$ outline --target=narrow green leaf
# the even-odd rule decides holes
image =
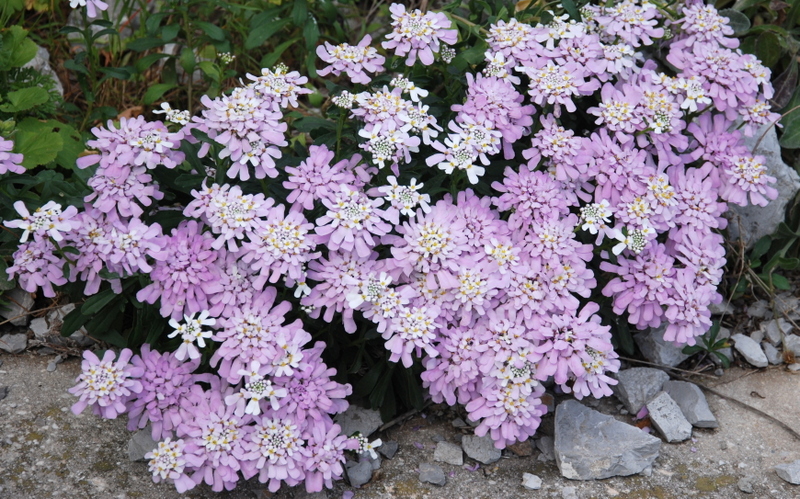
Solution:
[[[81,308],[81,313],[87,316],[90,316],[98,312],[119,296],[112,289],[106,289],[90,297],[84,303]]]
[[[293,6],[291,14],[291,18],[294,25],[298,27],[302,27],[305,23],[308,15],[308,11],[307,0],[295,0]]]
[[[305,39],[306,48],[311,51],[314,51],[318,42],[320,35],[318,24],[316,19],[313,15],[309,15],[303,30],[303,36]]]
[[[80,306],[78,307],[64,317],[60,333],[62,336],[67,337],[71,335],[83,326],[90,317],[82,314]]]
[[[255,26],[249,33],[244,45],[246,50],[251,50],[262,45],[269,38],[289,24],[291,20],[286,18],[267,22]]]
[[[195,24],[207,35],[212,39],[218,41],[224,41],[226,38],[224,30],[217,26],[211,23],[203,21],[195,21]]]
[[[578,22],[582,21],[581,20],[581,15],[574,0],[562,0],[562,4],[565,10],[570,16],[570,18]]]
[[[779,274],[773,274],[771,277],[772,283],[777,289],[784,290],[790,290],[791,286],[788,280],[783,276]]]
[[[783,122],[784,128],[783,133],[779,141],[781,147],[788,149],[796,149],[800,148],[800,109],[797,113],[793,113],[786,117]],[[791,115],[792,119],[787,122],[787,120]]]
[[[756,41],[756,55],[765,67],[771,68],[775,66],[779,60],[783,52],[778,34],[772,31],[767,31],[759,35]]]
[[[143,98],[144,104],[148,105],[152,104],[158,100],[167,92],[175,88],[175,84],[163,83],[155,84],[150,86],[146,92]]]

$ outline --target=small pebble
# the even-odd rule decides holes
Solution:
[[[739,490],[747,494],[752,494],[754,491],[753,482],[753,477],[743,477],[738,481],[737,486]]]
[[[722,441],[719,445],[721,450],[727,450],[728,448],[728,442],[726,441]]]
[[[562,499],[577,499],[576,487],[564,487],[561,491],[562,495]]]
[[[436,434],[431,437],[431,440],[436,443],[444,441],[446,441],[446,438],[440,434]]]
[[[788,369],[791,371],[795,372],[800,371],[800,363],[794,363],[789,365],[788,364]]]
[[[715,370],[714,374],[717,376],[723,376],[724,374],[724,370],[720,368],[720,369]]]

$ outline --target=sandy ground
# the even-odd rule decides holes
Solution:
[[[455,415],[451,409],[435,406],[379,435],[384,441],[397,440],[401,448],[393,460],[385,460],[369,484],[356,491],[341,482],[326,497],[339,499],[346,490],[354,490],[355,498],[415,498],[470,499],[563,497],[565,487],[574,487],[577,498],[675,498],[698,497],[729,498],[800,498],[800,487],[787,484],[774,473],[773,466],[800,459],[800,443],[791,434],[761,416],[711,394],[708,401],[721,426],[716,430],[694,430],[694,439],[680,444],[664,444],[650,476],[619,477],[600,481],[579,482],[562,479],[554,462],[542,462],[536,450],[529,457],[519,457],[508,451],[499,462],[473,471],[439,462],[448,478],[444,488],[418,482],[416,469],[421,462],[433,461],[434,440],[437,435],[456,442],[460,432],[449,423]],[[68,409],[75,399],[67,391],[80,371],[80,360],[74,357],[59,365],[55,373],[45,370],[51,357],[28,353],[17,356],[0,355],[0,387],[9,386],[8,396],[0,402],[0,498],[181,498],[170,485],[152,483],[145,463],[128,461],[127,448],[129,434],[124,420],[106,421],[87,413],[75,417]],[[766,412],[800,433],[800,377],[779,367],[757,371],[731,367],[722,378],[702,378],[709,386]],[[205,487],[196,488],[182,497],[203,498],[306,498],[306,493],[295,488],[270,495],[259,482],[249,482],[228,493],[215,494]],[[521,487],[522,472],[535,473],[543,479],[543,489],[534,492]],[[601,400],[596,408],[630,423],[630,416],[618,415],[616,398]],[[736,484],[742,477],[752,477],[754,494],[744,494]],[[552,433],[552,417],[544,418],[542,434]]]

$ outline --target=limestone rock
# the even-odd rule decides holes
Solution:
[[[754,318],[767,319],[772,317],[773,315],[768,302],[765,300],[759,300],[748,306],[746,312],[748,317]]]
[[[0,350],[13,354],[22,353],[27,347],[27,335],[23,333],[19,333],[15,334],[7,334],[1,337],[0,338]]]
[[[762,323],[760,328],[764,333],[765,339],[774,346],[780,346],[782,341],[783,336],[782,332],[787,335],[792,332],[793,327],[791,323],[782,318],[779,318]]]
[[[158,443],[154,441],[151,435],[152,431],[149,425],[148,426],[134,433],[128,443],[128,453],[130,461],[144,461],[147,459],[144,456],[158,447]]]
[[[675,401],[671,398],[667,392],[662,391],[646,404],[651,422],[668,442],[680,442],[689,439],[692,433],[692,426],[683,413],[681,409]]]
[[[702,391],[697,385],[687,382],[670,380],[665,383],[663,387],[664,391],[675,401],[690,424],[696,427],[707,428],[715,428],[719,426],[717,421],[710,409],[705,396]]]
[[[791,334],[786,336],[784,344],[784,349],[792,352],[796,357],[800,357],[800,336],[793,334]]]
[[[600,479],[616,476],[626,476],[639,473],[650,466],[659,454],[661,440],[635,427],[588,408],[574,400],[566,400],[557,406],[555,416],[555,451],[556,461],[562,475],[569,479],[583,480]]]
[[[541,453],[541,457],[543,457],[543,460],[550,461],[555,460],[554,443],[553,437],[547,436],[542,436],[536,440],[536,445]]]
[[[749,204],[744,207],[729,203],[731,220],[727,228],[732,241],[737,241],[741,238],[748,249],[762,237],[773,233],[784,219],[786,207],[800,188],[800,178],[794,169],[785,164],[781,158],[781,151],[774,126],[766,125],[754,133],[752,137],[744,137],[744,143],[748,148],[752,148],[760,138],[764,135],[757,149],[753,150],[754,155],[764,156],[767,169],[767,174],[776,178],[778,182],[771,184],[778,192],[778,198],[769,202],[766,208]],[[765,127],[769,127],[764,136]]]
[[[34,334],[34,337],[39,340],[45,340],[50,334],[50,327],[47,322],[45,318],[41,317],[32,320],[29,326],[31,330]]]
[[[800,460],[798,460],[788,464],[779,465],[775,467],[776,472],[780,478],[794,485],[800,485]]]
[[[364,460],[357,463],[351,461],[349,466],[346,466],[348,479],[350,483],[353,487],[359,488],[370,481],[373,472],[373,468],[369,460]]]
[[[419,478],[420,482],[434,484],[432,485],[443,486],[446,484],[446,477],[441,467],[430,463],[420,463],[419,468]]]
[[[761,345],[770,365],[779,365],[783,363],[782,355],[780,351],[776,347],[771,344],[767,342],[763,342]]]
[[[29,312],[33,309],[34,301],[32,294],[19,288],[16,288],[3,294],[4,301],[8,302],[8,305],[0,309],[0,315],[5,319],[10,319],[11,324],[17,326],[23,326],[27,325],[30,318]]]
[[[434,453],[434,461],[444,462],[452,465],[459,466],[463,466],[463,455],[462,448],[455,444],[444,441],[441,441],[437,443]]]
[[[527,473],[523,473],[522,482],[522,486],[527,489],[532,490],[539,490],[542,485],[542,480],[539,476]]]
[[[658,328],[649,328],[648,330],[637,333],[633,337],[637,345],[646,359],[654,363],[671,367],[678,365],[690,356],[682,353],[683,346],[677,346],[670,342],[663,339],[664,332],[666,328],[666,324]]]
[[[378,452],[382,455],[388,459],[392,459],[398,451],[399,447],[398,442],[394,441],[388,441],[390,442],[385,442],[378,448]]]
[[[359,431],[362,436],[367,437],[376,431],[383,423],[379,411],[364,408],[351,404],[345,412],[335,416],[334,421],[341,426],[341,434],[349,436]]]
[[[740,333],[733,336],[732,337],[736,351],[742,355],[747,362],[756,367],[767,367],[768,361],[766,356],[758,343],[757,343],[751,338]]]
[[[467,456],[483,464],[491,464],[499,460],[501,456],[501,451],[494,446],[494,442],[488,434],[481,437],[470,435],[463,436],[462,444],[463,450],[466,452]]]
[[[655,368],[633,368],[620,371],[617,376],[619,383],[611,387],[615,394],[625,406],[628,411],[632,414],[636,414],[646,403],[662,389],[664,383],[669,380],[669,376],[663,371],[656,369]]]

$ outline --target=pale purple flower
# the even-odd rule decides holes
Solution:
[[[343,464],[345,460],[344,450],[355,450],[357,442],[341,434],[340,425],[316,424],[307,433],[307,446],[300,451],[304,458],[303,462],[305,474],[305,483],[306,491],[310,493],[321,491],[323,487],[332,488],[334,479],[340,479],[344,473]]]
[[[502,54],[508,65],[512,67],[516,64],[534,59],[543,53],[544,47],[535,40],[536,32],[532,26],[520,22],[512,17],[507,24],[504,20],[498,20],[496,24],[491,24],[486,40],[493,52]]]
[[[360,162],[361,157],[357,155],[348,160],[343,160],[331,165],[335,154],[324,144],[320,146],[310,145],[308,158],[295,167],[286,167],[285,170],[288,175],[288,180],[283,182],[283,187],[291,191],[285,200],[290,203],[297,209],[312,210],[315,202],[325,198],[333,200],[338,192],[340,184],[354,185],[355,179],[350,170]]]
[[[299,104],[297,99],[300,95],[309,94],[314,91],[304,87],[309,80],[296,71],[289,72],[287,67],[279,63],[274,69],[262,68],[260,76],[247,74],[248,79],[252,80],[248,87],[254,89],[259,97],[265,100],[268,106],[277,112],[282,108],[292,107],[297,108]],[[285,124],[283,129],[285,132]]]
[[[219,254],[212,250],[213,238],[207,233],[201,235],[201,225],[192,220],[183,222],[173,231],[170,237],[165,239],[167,251],[154,257],[156,261],[150,276],[153,282],[139,291],[136,296],[138,300],[152,304],[161,298],[160,312],[162,316],[178,320],[185,314],[194,314],[210,308],[209,296],[222,291],[219,281],[221,271],[217,263]]]
[[[506,167],[502,183],[494,182],[491,187],[502,194],[498,197],[493,198],[494,205],[501,211],[513,211],[509,217],[509,227],[514,230],[525,229],[536,219],[564,216],[569,212],[569,197],[559,183],[546,172],[534,171],[525,165],[520,165],[519,172],[515,172],[511,167]]]
[[[391,226],[384,221],[385,214],[383,210],[377,208],[383,204],[383,199],[370,199],[365,193],[346,185],[340,185],[339,191],[333,200],[325,199],[321,200],[327,209],[327,213],[316,221],[316,233],[319,237],[318,244],[325,244],[332,250],[354,251],[361,256],[366,257],[379,242],[372,236],[383,236],[391,230]]]
[[[99,249],[105,253],[106,266],[110,271],[115,272],[123,276],[128,276],[141,272],[150,273],[153,269],[147,258],[149,257],[155,259],[164,258],[167,250],[167,242],[162,234],[162,230],[159,224],[147,225],[137,218],[132,218],[127,221],[108,219],[111,223],[105,226],[105,233]]]
[[[436,165],[450,176],[456,170],[460,170],[465,172],[471,185],[479,183],[479,177],[483,176],[486,169],[478,164],[479,156],[471,142],[464,136],[457,134],[451,134],[444,140],[444,144],[437,141],[433,143],[433,147],[439,152],[427,158],[426,163],[430,166]]]
[[[183,322],[180,323],[174,319],[170,319],[169,324],[175,330],[167,336],[171,339],[179,335],[181,339],[181,344],[175,352],[175,358],[180,361],[188,359],[194,360],[200,358],[201,354],[197,347],[202,348],[206,347],[205,340],[211,338],[213,333],[203,329],[203,326],[212,326],[216,324],[216,318],[209,317],[210,313],[208,310],[204,310],[195,320],[194,313],[190,315],[184,315]]]
[[[604,27],[604,31],[612,36],[617,36],[634,47],[639,47],[643,45],[650,45],[654,43],[653,38],[658,39],[664,37],[664,29],[657,26],[657,18],[661,17],[655,5],[647,2],[638,3],[634,0],[624,0],[603,8],[596,18],[597,22]]]
[[[197,485],[185,472],[187,465],[183,451],[185,445],[183,440],[172,441],[168,436],[164,441],[159,442],[157,448],[145,454],[144,458],[148,460],[148,469],[153,475],[153,480],[156,484],[163,480],[171,480],[179,493],[183,493],[193,488]]]
[[[474,398],[480,377],[480,372],[479,368],[480,360],[488,348],[486,344],[476,340],[476,330],[471,327],[449,327],[440,329],[441,341],[437,348],[439,355],[435,357],[429,357],[423,360],[423,364],[426,370],[420,375],[423,387],[428,389],[432,399],[436,404],[444,401],[451,406],[457,403],[465,404]]]
[[[387,209],[385,218],[395,225],[399,224],[399,217],[398,213],[409,217],[414,217],[416,213],[415,211],[418,206],[424,213],[430,213],[430,196],[427,194],[422,194],[418,191],[425,185],[421,183],[417,184],[416,178],[412,178],[408,186],[398,184],[395,176],[390,175],[386,178],[389,185],[378,187],[377,190],[385,195],[385,199],[392,205]]]
[[[771,105],[762,99],[757,99],[755,104],[739,109],[739,113],[745,123],[744,134],[750,138],[764,125],[771,125],[778,122],[781,118],[780,114],[771,112]]]
[[[275,388],[267,377],[267,373],[273,370],[268,366],[263,366],[256,360],[252,360],[248,369],[241,369],[238,374],[244,377],[244,386],[237,392],[225,397],[225,404],[235,406],[234,414],[240,417],[245,414],[250,414],[256,416],[262,414],[262,401],[276,412],[280,406],[279,400],[287,395],[287,390],[283,388]]]
[[[702,335],[709,330],[712,324],[708,307],[712,303],[719,303],[722,297],[717,292],[715,286],[710,284],[698,285],[693,269],[679,269],[676,274],[669,297],[665,303],[667,308],[664,314],[669,323],[664,333],[664,340],[679,344],[694,345],[697,337]]]
[[[675,190],[676,205],[675,224],[680,225],[686,225],[701,228],[717,228],[724,229],[727,225],[727,221],[722,215],[727,209],[726,203],[718,201],[718,195],[721,184],[714,166],[709,162],[700,168],[686,169],[681,166],[671,167],[668,171],[670,182]]]
[[[223,400],[224,394],[219,383],[212,383],[212,389],[204,392],[199,385],[193,385],[189,396],[182,399],[181,415],[182,423],[178,426],[177,433],[185,441],[184,458],[195,471],[191,478],[197,485],[204,482],[216,492],[233,489],[239,480],[240,462],[246,460],[243,444],[250,430],[251,415],[240,417],[234,415],[234,406],[226,406]]]
[[[83,351],[82,371],[76,380],[78,384],[68,391],[81,399],[70,408],[75,415],[79,414],[87,407],[91,406],[94,413],[107,419],[115,419],[117,415],[127,412],[126,404],[132,395],[140,393],[143,387],[139,379],[144,373],[144,368],[128,365],[133,354],[131,350],[126,348],[121,351],[118,358],[114,350],[106,350],[101,360],[92,352],[88,350]]]
[[[237,185],[232,186],[227,184],[220,186],[214,183],[210,189],[210,200],[207,193],[198,195],[196,190],[191,192],[198,197],[183,210],[185,215],[196,214],[202,206],[206,208],[199,217],[211,228],[212,232],[219,235],[212,245],[212,249],[220,249],[227,243],[228,250],[236,253],[239,249],[235,240],[244,238],[245,233],[251,233],[255,230],[262,218],[268,215],[274,202],[271,198],[267,198],[262,194],[243,194],[241,187]]]
[[[84,295],[95,295],[104,279],[99,274],[105,267],[108,256],[108,242],[107,237],[111,228],[110,221],[105,214],[88,206],[86,211],[78,213],[76,217],[80,224],[78,229],[67,234],[65,240],[67,245],[75,247],[79,253],[75,258],[70,274],[70,283],[79,278],[85,282]],[[121,293],[122,289],[119,279],[111,280],[113,291]]]
[[[385,346],[391,353],[389,360],[393,362],[402,361],[403,366],[407,368],[411,367],[413,363],[411,354],[415,352],[417,357],[421,357],[422,350],[426,352],[429,357],[436,357],[438,353],[433,344],[436,339],[436,330],[442,326],[435,321],[440,312],[436,307],[410,308],[404,307],[400,313],[393,320],[391,325],[383,333],[383,337],[386,341]]]
[[[220,250],[220,256],[217,261],[221,271],[219,284],[222,290],[212,295],[209,299],[211,306],[209,310],[212,317],[221,317],[230,316],[241,306],[253,300],[260,292],[262,288],[256,286],[257,275],[250,266],[241,260],[239,254]]]
[[[331,73],[335,76],[339,76],[344,71],[354,83],[369,84],[372,78],[365,73],[379,73],[383,71],[384,57],[378,54],[376,49],[370,46],[372,39],[371,35],[367,35],[355,46],[344,43],[335,46],[327,42],[316,48],[316,53],[321,60],[329,65],[317,72],[319,76],[325,76]]]
[[[531,172],[537,167],[542,157],[548,158],[555,167],[555,179],[562,182],[573,181],[585,178],[586,166],[583,162],[576,161],[584,140],[582,137],[576,137],[574,131],[566,129],[558,123],[553,115],[546,115],[539,118],[543,128],[535,133],[531,141],[532,148],[522,151],[523,157],[528,160],[528,168]]]
[[[246,461],[242,463],[242,473],[246,479],[256,475],[261,483],[268,483],[268,489],[272,492],[276,492],[284,481],[289,486],[293,486],[304,480],[305,476],[303,465],[305,458],[300,451],[305,442],[301,437],[302,428],[298,426],[293,418],[286,418],[264,417],[255,424],[247,436],[243,445],[247,452],[245,455]]]
[[[26,172],[25,167],[21,165],[23,158],[23,154],[12,153],[14,142],[8,139],[0,137],[0,175],[10,172],[18,174],[22,174]]]
[[[6,270],[9,279],[17,279],[20,287],[30,293],[35,293],[40,287],[45,297],[51,298],[57,296],[53,286],[60,286],[66,284],[67,280],[64,276],[63,267],[68,263],[62,258],[55,255],[56,249],[51,240],[43,239],[20,244],[18,248],[12,255],[13,263]]]
[[[720,197],[729,202],[745,207],[748,203],[748,197],[751,204],[764,207],[771,201],[778,197],[778,190],[768,184],[777,182],[775,177],[767,174],[768,170],[762,156],[738,155],[726,156],[720,172],[721,188]]]
[[[193,374],[201,362],[197,359],[184,363],[173,353],[162,353],[151,349],[149,344],[144,344],[141,350],[141,356],[134,356],[131,360],[133,365],[144,370],[140,379],[143,389],[127,402],[129,422],[127,427],[129,431],[136,431],[150,424],[152,438],[157,441],[171,436],[182,420],[179,411],[182,399],[189,394],[191,386],[200,381],[208,382],[212,374]]]
[[[457,41],[458,33],[457,29],[449,29],[452,24],[448,17],[443,13],[428,12],[423,14],[418,8],[411,12],[407,12],[405,6],[394,2],[389,8],[392,19],[392,32],[385,36],[387,41],[382,42],[383,49],[394,50],[395,55],[402,57],[408,55],[406,66],[412,66],[418,58],[425,65],[431,65],[434,60],[433,54],[439,52],[441,43],[452,45]]]
[[[528,94],[532,97],[532,101],[538,105],[543,106],[547,104],[554,105],[554,116],[560,117],[562,104],[568,112],[573,113],[577,109],[572,99],[577,96],[590,95],[600,87],[600,82],[595,79],[585,80],[588,75],[586,69],[574,63],[568,63],[564,65],[557,65],[548,60],[545,66],[537,67],[518,66],[517,70],[526,74],[530,79]]]
[[[92,188],[93,192],[84,198],[84,202],[91,202],[93,206],[102,212],[109,213],[115,210],[123,217],[140,217],[144,211],[137,201],[147,208],[154,202],[163,199],[164,195],[158,188],[144,166],[135,166],[129,169],[99,169],[87,183]]]
[[[92,19],[99,17],[99,13],[108,9],[108,4],[101,0],[70,0],[70,7],[74,9],[80,7],[86,7],[87,12],[87,16]]]
[[[701,2],[686,2],[686,6],[681,9],[684,17],[674,21],[675,26],[680,26],[683,33],[689,36],[680,40],[683,45],[690,47],[692,43],[701,42],[714,42],[719,43],[729,48],[737,48],[738,40],[732,37],[734,30],[728,24],[728,19],[720,15],[714,5],[706,5]]]
[[[51,238],[55,241],[63,241],[63,234],[78,228],[78,223],[74,218],[77,214],[77,208],[69,206],[62,212],[61,205],[52,200],[30,213],[22,200],[17,200],[13,205],[16,211],[21,215],[23,219],[10,220],[5,222],[5,226],[9,228],[20,228],[24,229],[20,242],[25,243],[32,234],[35,241]]]

